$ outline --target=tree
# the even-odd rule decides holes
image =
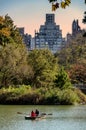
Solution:
[[[0,45],[5,46],[6,44],[11,43],[11,44],[14,43],[19,44],[23,43],[22,37],[21,37],[17,28],[14,24],[12,19],[7,15],[5,15],[5,17],[0,16]]]
[[[70,43],[67,43],[66,47],[60,51],[57,55],[58,59],[58,63],[62,66],[64,66],[65,69],[68,73],[72,83],[74,84],[75,83],[84,83],[86,82],[85,78],[86,76],[86,72],[85,74],[86,70],[86,38],[83,38],[82,33],[81,33],[77,35],[75,39],[72,39]]]
[[[77,34],[76,38],[73,39],[69,42],[71,43],[67,43],[65,48],[64,48],[58,53],[55,55],[58,57],[58,61],[60,65],[62,65],[66,68],[70,67],[72,65],[77,63],[82,59],[86,59],[86,38],[83,38],[82,33],[78,34]]]
[[[49,87],[54,85],[55,76],[56,76],[58,69],[57,61],[53,54],[48,50],[33,50],[33,51],[29,53],[29,55],[28,60],[33,69],[34,74],[32,80],[32,85],[36,87]]]
[[[64,69],[65,68],[61,67],[58,74],[56,79],[55,82],[57,87],[61,89],[65,89],[72,88],[72,87],[69,76],[68,75]]]
[[[26,50],[26,47],[22,44],[16,45],[18,44],[9,44],[7,45],[1,49],[0,50],[0,87],[8,87],[10,85],[25,84],[29,78],[32,72],[31,70],[32,70],[27,61],[27,58],[28,54]]]
[[[81,61],[79,62],[81,63],[77,64],[72,65],[72,66],[69,71],[69,76],[71,80],[71,81],[73,84],[77,84],[81,83],[86,84],[86,60],[85,61]]]
[[[30,66],[27,61],[28,53],[26,48],[23,43],[22,37],[20,35],[18,30],[14,24],[11,18],[7,15],[5,15],[5,17],[0,16],[0,87],[4,86],[7,87],[10,85],[15,84],[13,85],[18,84],[25,84],[29,82],[29,80],[28,80],[32,72],[32,70]]]

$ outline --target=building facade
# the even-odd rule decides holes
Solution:
[[[78,20],[74,20],[72,23],[72,36],[77,36],[75,35],[81,31],[81,29],[79,25]]]
[[[80,29],[82,28],[79,26],[78,18],[77,20],[73,20],[72,25],[72,33],[70,34],[69,32],[67,35],[67,43],[68,43],[73,39],[77,36],[76,35],[83,32],[84,31]]]
[[[32,39],[31,35],[30,35],[26,33],[25,35],[25,31],[24,27],[19,27],[18,29],[21,36],[22,36],[23,40],[23,41],[25,44],[28,50],[32,49],[31,48],[31,37]]]
[[[62,30],[60,30],[60,26],[58,25],[56,25],[55,20],[55,15],[53,14],[46,14],[46,19],[45,24],[40,26],[39,32],[35,31],[35,39],[34,37],[35,41],[35,48],[38,49],[42,49],[46,48],[50,50],[54,53],[58,51],[56,50],[59,50],[63,45],[64,39],[62,37]]]

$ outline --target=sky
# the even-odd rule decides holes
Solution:
[[[71,33],[72,29],[71,26],[74,19],[76,20],[77,19],[79,20],[79,24],[82,29],[85,28],[86,30],[86,24],[84,24],[83,25],[82,20],[84,16],[84,12],[86,11],[86,7],[85,0],[71,0],[71,4],[64,9],[60,8],[55,11],[52,12],[51,2],[50,4],[48,0],[0,0],[0,16],[5,16],[7,14],[11,17],[14,22],[14,24],[18,27],[25,27],[25,33],[31,34],[34,38],[34,32],[35,30],[39,31],[40,25],[44,25],[45,21],[46,14],[49,13],[54,13],[55,15],[55,21],[56,25],[60,25],[60,29],[62,30],[62,36],[65,37],[67,33]],[[58,0],[56,1],[60,2],[63,0]]]

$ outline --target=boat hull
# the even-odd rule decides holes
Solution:
[[[35,120],[37,118],[35,117],[25,116],[25,120]]]
[[[39,116],[35,117],[25,116],[25,120],[32,120],[41,119],[45,119],[45,116]]]

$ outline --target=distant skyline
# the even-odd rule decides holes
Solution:
[[[45,21],[45,15],[48,13],[54,13],[55,15],[55,21],[57,25],[60,25],[60,30],[61,28],[63,37],[65,37],[68,32],[71,33],[72,29],[71,28],[72,21],[75,19],[77,19],[79,20],[79,24],[82,29],[85,28],[86,30],[86,24],[83,24],[82,21],[84,15],[84,11],[86,11],[86,7],[85,0],[71,0],[71,4],[65,9],[60,8],[58,9],[54,12],[52,12],[51,5],[48,0],[0,0],[0,14],[1,16],[5,16],[7,14],[11,17],[14,22],[14,24],[18,27],[25,27],[25,33],[32,34],[30,35],[34,36],[34,31],[37,30],[39,31],[40,25],[44,25]],[[58,0],[59,3],[62,0]]]

